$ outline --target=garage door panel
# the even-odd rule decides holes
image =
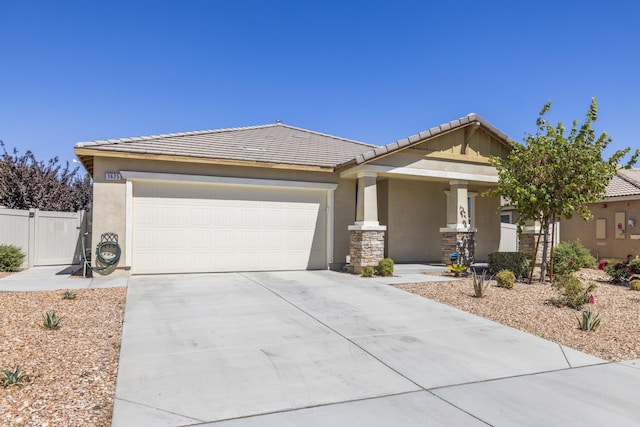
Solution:
[[[133,243],[132,268],[134,273],[164,273],[229,271],[289,270],[313,268],[326,268],[326,191],[293,190],[215,185],[164,184],[136,182],[134,186],[133,211]]]

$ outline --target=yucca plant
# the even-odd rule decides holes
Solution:
[[[485,296],[487,287],[488,287],[489,283],[485,283],[485,276],[486,272],[484,271],[480,276],[472,269],[472,276],[473,280],[474,292],[475,297],[479,298],[483,298]]]
[[[61,319],[53,310],[46,312],[43,316],[43,321],[41,324],[42,327],[47,329],[54,330],[58,329],[60,325]]]
[[[69,290],[67,290],[63,292],[62,297],[63,300],[72,300],[76,299],[77,295],[76,292]]]
[[[24,386],[24,383],[29,380],[29,375],[18,366],[13,369],[2,369],[0,372],[0,384],[5,387],[16,386],[20,387]]]
[[[601,320],[599,314],[588,310],[582,312],[582,318],[575,316],[578,321],[579,328],[584,331],[595,331],[600,324]]]
[[[469,267],[463,264],[450,264],[452,265],[447,265],[447,269],[454,274],[455,277],[457,277],[461,274],[467,271],[468,268]]]

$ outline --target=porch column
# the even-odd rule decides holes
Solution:
[[[356,220],[354,224],[349,226],[350,236],[350,263],[353,267],[353,272],[359,274],[364,266],[376,266],[384,257],[384,233],[386,226],[379,225],[378,218],[376,173],[368,172],[360,172],[357,176],[358,181],[356,205]]]
[[[442,262],[448,265],[451,261],[451,253],[457,253],[460,264],[470,265],[474,262],[475,244],[474,236],[477,230],[471,226],[471,212],[469,212],[469,206],[467,186],[467,181],[453,180],[449,182],[450,186],[450,190],[446,192],[447,196],[447,222],[446,227],[439,228],[442,235],[441,250],[442,248]]]

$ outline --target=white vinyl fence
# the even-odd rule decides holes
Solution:
[[[499,248],[499,252],[518,252],[518,244],[517,225],[515,224],[501,223],[501,230]]]
[[[519,249],[519,241],[517,232],[517,228],[516,224],[501,223],[501,230],[499,248],[499,252],[517,252]],[[555,237],[553,245],[555,246],[560,243],[560,223],[556,221],[555,226]]]
[[[61,212],[41,211],[37,209],[24,210],[0,209],[0,244],[12,244],[21,248],[27,255],[22,267],[28,267],[48,265],[61,265],[78,264],[82,262],[82,238],[87,228],[85,211],[71,212]]]

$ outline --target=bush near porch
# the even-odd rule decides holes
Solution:
[[[528,277],[531,266],[531,256],[520,252],[493,252],[488,255],[488,266],[490,275],[494,275],[503,270],[508,270],[514,273],[516,279],[519,279]]]

